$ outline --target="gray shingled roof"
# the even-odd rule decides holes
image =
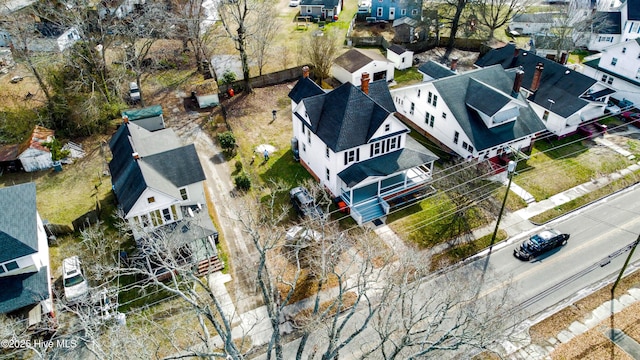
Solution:
[[[376,102],[351,83],[345,83],[328,93],[303,99],[304,104],[311,123],[311,129],[328,147],[337,152],[367,143],[386,118],[390,115],[389,111]]]
[[[406,143],[403,149],[356,163],[337,174],[349,187],[352,187],[370,176],[385,176],[389,175],[418,166],[436,161],[439,158],[408,135],[406,138]]]
[[[125,213],[129,211],[146,188],[150,187],[179,198],[179,187],[205,180],[203,171],[193,144],[182,146],[176,134],[170,129],[161,130],[156,132],[150,132],[137,125],[130,123],[121,126],[110,141],[110,147],[114,158],[109,164],[114,192]],[[136,151],[141,157],[136,161],[132,155]]]
[[[382,56],[379,52],[370,50],[366,50],[353,48],[349,50],[334,60],[334,64],[339,66],[352,73],[355,72],[371,62],[375,60],[379,61],[390,62],[386,57]]]
[[[456,120],[475,148],[480,151],[544,131],[546,127],[532,109],[528,105],[520,108],[519,115],[516,120],[500,125],[488,128],[478,113],[467,105],[466,101],[469,91],[480,91],[479,98],[483,97],[489,105],[493,102],[498,102],[502,103],[511,91],[515,75],[514,71],[506,71],[496,65],[450,77],[433,81],[434,86],[439,92],[443,102],[447,104]],[[526,103],[523,97],[519,95],[519,100],[524,106]],[[474,83],[485,84],[481,87],[477,87]]]
[[[306,78],[304,77],[300,79],[289,93],[288,95],[295,103],[299,103],[302,99],[313,96],[323,94],[324,90],[318,85],[308,77]]]
[[[422,64],[418,69],[421,72],[435,79],[439,79],[455,75],[456,73],[443,65],[431,60],[427,62]]]
[[[34,183],[27,183],[3,188],[0,188],[0,226],[0,263],[38,252],[37,224],[36,193],[36,188]]]
[[[8,313],[30,305],[36,304],[50,297],[48,282],[48,267],[43,265],[38,272],[26,273],[13,276],[5,277],[0,278],[0,306],[0,313]]]
[[[470,106],[480,111],[489,116],[493,116],[496,113],[512,100],[512,98],[503,93],[498,91],[483,83],[471,78],[468,84],[465,101]]]
[[[476,65],[483,67],[499,64],[506,69],[522,67],[524,71],[523,88],[530,89],[535,71],[536,64],[540,62],[545,66],[541,76],[539,89],[536,93],[529,97],[529,101],[533,101],[544,108],[548,107],[548,99],[554,100],[553,112],[567,118],[585,106],[589,103],[580,97],[588,91],[597,81],[578,72],[569,69],[555,62],[536,55],[520,48],[518,55],[514,57],[515,45],[509,44],[504,47],[492,50],[476,61]]]
[[[329,8],[330,9],[335,8],[338,4],[338,0],[302,0],[300,4],[301,5],[319,6],[323,5],[325,8]]]
[[[376,81],[370,82],[369,87],[369,97],[375,101],[378,104],[391,113],[396,112],[395,104],[389,90],[386,80],[382,79]]]
[[[637,1],[631,0],[629,0],[625,3],[627,3],[627,7],[628,17],[629,20],[636,20],[634,21],[640,20],[640,2],[636,0]]]
[[[404,17],[394,20],[392,24],[392,27],[395,27],[401,25],[406,24],[410,26],[416,26],[419,24],[418,21],[412,18],[405,16]]]
[[[401,46],[396,44],[393,44],[387,48],[387,50],[399,55],[403,54],[403,53],[408,51],[408,50]]]

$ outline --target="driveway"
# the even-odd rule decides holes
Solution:
[[[232,279],[227,285],[227,289],[232,295],[237,311],[241,313],[254,309],[262,304],[261,296],[255,290],[254,274],[250,272],[258,258],[257,252],[250,239],[244,234],[240,224],[234,217],[238,210],[243,208],[244,204],[242,199],[234,196],[234,186],[230,169],[221,150],[215,141],[203,130],[202,126],[207,123],[208,115],[196,112],[186,112],[181,105],[170,109],[172,114],[167,121],[169,127],[173,128],[185,143],[194,143],[206,176],[205,189],[209,198],[214,205],[209,211],[218,219],[217,227],[228,247],[228,262],[226,266]],[[176,97],[181,100],[188,95],[182,92],[176,92]],[[217,289],[223,292],[225,289]]]

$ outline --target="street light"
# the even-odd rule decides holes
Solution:
[[[507,167],[507,173],[509,181],[507,187],[505,194],[499,214],[497,220],[494,231],[492,236],[490,245],[489,252],[491,252],[493,245],[495,241],[501,219],[505,206],[508,195],[512,180],[513,174],[515,172],[516,162],[510,160]]]

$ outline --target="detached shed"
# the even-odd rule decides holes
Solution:
[[[53,167],[53,162],[51,153],[49,149],[42,144],[51,141],[54,136],[54,131],[40,126],[36,125],[29,137],[17,147],[17,156],[25,172],[31,172],[48,169]]]
[[[413,55],[413,51],[410,51],[398,45],[394,44],[387,48],[387,53],[386,55],[387,59],[393,62],[396,69],[401,70],[406,69],[412,67]]]
[[[161,105],[155,105],[147,107],[140,109],[130,109],[122,111],[122,118],[127,117],[129,121],[135,124],[144,128],[149,131],[154,131],[164,129],[165,125],[163,115],[163,111]]]
[[[196,100],[199,107],[201,109],[212,107],[216,106],[220,104],[219,100],[219,96],[216,94],[211,94],[209,95],[196,95]]]
[[[372,81],[383,80],[390,82],[394,80],[394,64],[385,57],[378,51],[353,48],[336,58],[332,67],[332,73],[335,78],[342,83],[349,82],[359,87],[362,76],[365,72],[373,75]]]

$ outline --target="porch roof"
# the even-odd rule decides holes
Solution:
[[[405,148],[380,156],[354,164],[337,174],[346,183],[348,187],[352,187],[371,176],[386,176],[435,161],[439,158],[411,137],[407,136]]]

